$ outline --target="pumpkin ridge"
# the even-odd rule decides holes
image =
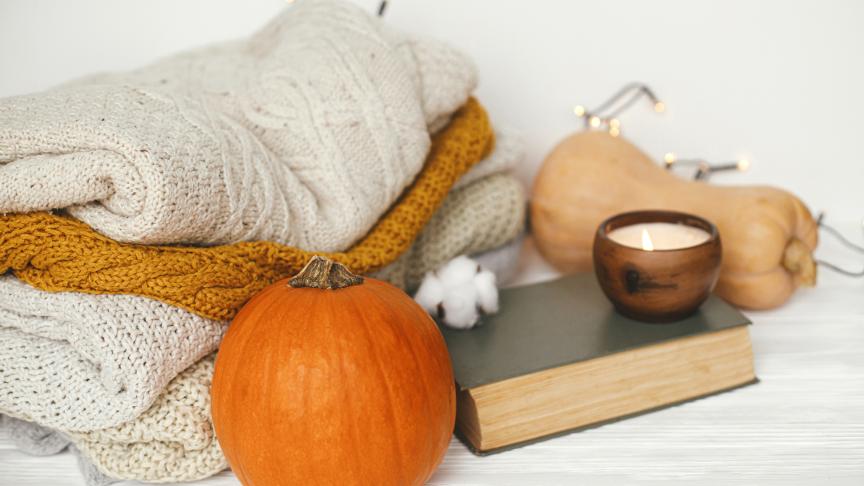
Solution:
[[[408,339],[408,335],[403,328],[402,333],[406,338],[410,344],[409,348],[416,367],[418,371],[417,374],[423,382],[423,387],[428,397],[435,396],[437,392],[422,372],[422,361],[419,357],[416,346],[422,344]],[[446,349],[446,344],[437,326],[428,314],[420,309],[414,310],[419,314],[418,318],[427,320],[431,322],[432,326],[423,338],[430,339],[438,342],[438,344]],[[436,458],[435,449],[428,443],[426,453],[431,455],[435,460],[425,474],[425,478],[429,478],[443,459],[444,455]],[[451,412],[454,419],[453,423],[449,424],[447,440],[444,442],[449,444],[449,438],[452,434],[455,423],[455,394],[452,389],[448,389],[452,399],[449,403],[452,409]],[[432,408],[430,400],[423,400],[425,409],[427,416],[435,416],[435,412]],[[451,366],[449,360],[445,362],[435,362],[429,364],[439,367],[448,368]],[[389,289],[393,291],[401,292],[401,290],[395,289]]]
[[[344,407],[350,410],[350,420],[348,421],[352,443],[352,450],[359,454],[363,445],[357,424],[362,420],[362,412],[358,413],[355,401],[348,391],[354,389],[347,386],[343,386],[342,391]],[[347,377],[344,359],[338,359],[340,374],[343,378]],[[362,477],[363,471],[356,470],[357,462],[347,461],[345,462],[351,462],[352,470],[353,477]],[[340,356],[346,356],[346,345],[344,340],[339,340],[339,346]],[[354,420],[359,418],[361,420]]]
[[[360,316],[361,328],[365,337],[371,344],[372,357],[375,364],[375,371],[380,381],[384,383],[383,391],[387,403],[386,412],[389,417],[390,427],[395,430],[399,430],[398,423],[398,418],[394,411],[394,399],[390,381],[381,360],[380,353],[380,347],[377,340],[373,338],[366,315],[363,310],[358,308],[360,299],[351,301],[355,315]],[[398,466],[399,476],[399,485],[404,484],[404,480],[406,472],[406,466],[404,461],[406,456],[401,443],[398,439],[391,442],[395,449],[394,459]],[[368,296],[377,297],[376,292],[372,290],[374,282],[371,287],[367,285],[357,288],[367,293],[367,298],[362,300],[368,302]],[[392,325],[392,317],[397,317],[390,315],[388,321]],[[383,307],[389,311],[389,307]]]
[[[279,290],[293,297],[307,310],[301,314],[301,321],[294,330],[285,326],[279,331],[277,349],[284,349],[291,343],[284,338],[291,335],[291,341],[296,340],[298,334],[302,336],[314,336],[327,330],[325,336],[329,341],[338,332],[334,327],[334,317],[320,311],[322,307],[327,308],[332,297],[329,292],[324,294],[314,291],[302,292],[286,291],[284,287]],[[315,409],[309,405],[317,399],[309,390],[315,390],[319,384],[315,382],[314,373],[303,364],[304,369],[301,379],[293,383],[298,389],[298,394],[301,398],[299,408],[306,411]],[[302,426],[302,441],[308,441],[314,432],[306,419]],[[295,366],[293,370],[296,375],[298,366],[293,359],[287,363]],[[279,416],[278,411],[271,411],[271,416]],[[268,372],[269,376],[276,373]],[[280,393],[277,388],[274,393]],[[280,303],[274,301],[274,305]],[[302,444],[296,447],[304,447]],[[278,454],[278,450],[273,452]]]
[[[396,333],[399,343],[411,353],[414,375],[418,376],[423,385],[423,387],[427,398],[435,395],[435,390],[430,386],[428,381],[422,371],[421,360],[417,351],[416,346],[420,344],[417,340],[411,340],[404,326],[395,326]],[[399,309],[394,313],[398,316],[406,313],[413,314],[417,314],[417,309],[412,309],[408,306],[408,302],[399,302]],[[424,399],[422,401],[424,411],[427,416],[434,416],[431,407],[431,401]],[[389,299],[385,299],[381,294],[377,292],[373,294],[384,309],[389,305]],[[403,292],[384,284],[379,284],[381,291],[389,293],[393,291]],[[420,318],[428,318],[431,320],[426,313],[421,311]],[[437,365],[440,363],[429,363],[429,365]],[[426,332],[421,337],[426,338]],[[424,450],[425,454],[431,451]],[[425,474],[431,473],[431,471],[426,471]]]
[[[234,442],[243,440],[235,436],[233,429],[220,427],[222,422],[218,419],[221,414],[223,404],[219,397],[233,397],[237,392],[235,385],[238,381],[237,376],[240,370],[230,360],[230,356],[222,352],[221,347],[215,360],[214,373],[211,388],[211,415],[217,440]],[[223,451],[230,464],[237,464],[237,468],[231,467],[241,482],[248,482],[248,478],[242,466],[243,461],[237,461],[232,451]],[[244,339],[239,343],[246,344],[249,339],[250,333],[242,333],[242,326],[230,326],[223,341],[224,344],[230,334],[231,336],[230,342],[234,345],[239,336]],[[220,375],[228,375],[224,378]]]
[[[276,292],[276,288],[267,288],[254,298],[265,303],[263,307],[249,306],[248,311],[238,315],[241,319],[236,319],[229,328],[229,332],[234,328],[237,332],[228,341],[232,347],[239,350],[231,354],[237,356],[261,356],[257,351],[261,348],[260,327],[252,325],[249,321],[256,314],[268,314],[272,312],[277,300],[273,299],[268,301],[267,296]],[[244,368],[236,366],[236,363],[228,363],[227,368],[234,372],[223,379],[212,381],[221,383],[226,382],[228,387],[225,391],[216,390],[215,396],[229,396],[238,394],[238,382],[242,387],[247,385],[257,379],[258,396],[264,396],[270,387],[269,379],[272,373],[255,373],[254,377],[242,372]],[[244,483],[250,483],[249,476],[245,469],[247,464],[246,460],[240,460],[232,454],[229,461],[232,465],[232,469],[240,469],[236,473]],[[233,441],[247,442],[243,437],[232,433],[228,440]],[[256,425],[259,429],[258,433],[262,435],[271,432],[260,428],[256,420]],[[224,373],[226,366],[222,363],[215,368]],[[217,359],[226,354],[220,351],[217,355]],[[279,300],[292,297],[279,295]],[[214,425],[220,421],[214,419]],[[253,442],[246,446],[254,446]],[[214,395],[212,388],[210,395]],[[267,405],[273,405],[269,401]],[[284,326],[274,326],[279,328]]]

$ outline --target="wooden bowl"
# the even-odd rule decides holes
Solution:
[[[595,272],[602,290],[621,314],[637,320],[649,322],[669,322],[679,320],[695,312],[711,293],[719,276],[722,248],[720,237],[716,227],[705,219],[689,214],[671,211],[650,210],[624,213],[613,216],[601,223],[596,232],[593,248],[593,257]],[[695,246],[677,249],[648,251],[623,245],[609,238],[608,233],[617,228],[635,224],[653,222],[677,223],[697,227],[709,233],[709,239]]]

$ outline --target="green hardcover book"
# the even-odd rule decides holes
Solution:
[[[489,453],[563,433],[598,425],[756,382],[747,318],[719,298],[711,296],[696,314],[677,323],[647,324],[618,315],[597,284],[593,274],[578,274],[550,282],[501,290],[499,314],[488,316],[480,327],[465,331],[442,329],[450,352],[458,388],[457,433],[476,453]]]

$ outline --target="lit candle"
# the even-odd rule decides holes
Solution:
[[[630,247],[648,251],[681,249],[696,246],[710,240],[710,234],[702,229],[692,226],[683,224],[660,222],[651,222],[635,224],[614,229],[607,234],[609,238],[619,244]]]
[[[707,298],[717,282],[722,256],[722,246],[717,228],[707,220],[694,215],[671,211],[646,210],[617,214],[600,223],[595,236],[593,250],[594,270],[601,288],[619,313],[641,321],[656,322],[668,322],[682,319],[694,313]]]

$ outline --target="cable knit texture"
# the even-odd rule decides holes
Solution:
[[[96,470],[113,478],[155,481],[185,481],[213,475],[226,466],[213,438],[208,412],[209,403],[201,384],[209,385],[210,375],[202,375],[200,367],[206,367],[209,374],[212,365],[202,362],[174,380],[167,391],[144,415],[119,426],[87,433],[70,433],[76,445],[87,456],[81,460],[83,469],[91,486],[97,486],[100,474],[94,474],[92,460]],[[455,224],[429,224],[409,254],[417,257],[416,261],[405,257],[387,268],[384,276],[397,283],[405,281],[405,272],[412,268],[433,264],[427,254],[448,260],[463,252],[470,253],[482,252],[499,241],[512,240],[521,231],[524,212],[515,208],[524,207],[524,199],[515,205],[488,203],[499,199],[508,200],[522,194],[518,184],[510,175],[500,174],[485,177],[453,192],[436,214],[434,220],[453,220]],[[31,424],[31,430],[24,434],[25,426],[9,433],[24,443],[28,437],[43,437],[43,442],[53,437],[47,430]],[[84,298],[104,297],[109,299],[126,298],[127,296],[72,294]],[[142,297],[128,297],[157,306],[165,305]],[[471,211],[470,207],[479,203],[485,211]],[[64,435],[57,433],[53,439],[64,441]],[[183,398],[177,398],[178,390],[183,390]],[[448,234],[435,234],[439,231],[455,231]],[[71,386],[66,393],[77,394]],[[36,292],[44,297],[54,294]],[[494,155],[486,160],[495,161]],[[496,235],[492,232],[505,230]]]
[[[483,252],[501,246],[517,237],[524,228],[525,216],[525,195],[520,183],[513,177],[507,174],[496,174],[477,181],[458,191],[446,200],[440,211],[432,219],[413,247],[396,262],[373,275],[407,289],[415,289],[426,273],[437,269],[456,256]],[[498,218],[490,218],[486,216],[495,214]]]
[[[480,162],[474,166],[455,183],[452,189],[458,189],[491,175],[509,171],[524,160],[525,155],[524,148],[524,141],[520,134],[509,128],[498,128],[495,133],[494,151]]]
[[[396,32],[368,12],[348,2],[329,0],[300,0],[247,40],[222,44],[177,55],[137,71],[93,76],[46,92],[0,99],[0,213],[67,208],[71,215],[115,240],[151,244],[218,244],[263,240],[324,252],[341,251],[356,243],[394,202],[421,169],[430,146],[428,126],[439,125],[464,103],[476,83],[473,65],[465,56],[438,42],[415,40]]]
[[[148,246],[119,243],[70,218],[46,213],[34,213],[0,216],[0,273],[13,269],[19,278],[42,290],[133,294],[151,297],[188,310],[206,318],[228,320],[256,292],[274,281],[297,273],[313,254],[321,254],[346,265],[356,273],[367,274],[392,262],[409,248],[459,177],[490,152],[494,137],[484,109],[472,98],[456,115],[445,130],[436,135],[427,165],[399,202],[388,211],[367,236],[347,252],[339,253],[310,252],[270,242],[247,242],[211,248]]]

